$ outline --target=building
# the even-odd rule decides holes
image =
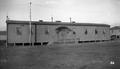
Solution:
[[[110,33],[109,28],[110,30],[110,25],[105,24],[101,24],[85,23],[76,23],[62,22],[58,21],[56,22],[52,22],[40,21],[42,20],[38,21],[32,21],[31,26],[32,24],[31,33],[30,30],[29,25],[29,21],[18,21],[12,20],[8,20],[6,21],[7,25],[7,29],[8,33],[7,36],[8,34],[7,41],[9,43],[20,44],[20,45],[24,44],[25,45],[31,43],[37,45],[41,45],[54,44],[52,43],[59,44],[64,44],[77,43],[88,42],[92,42],[101,41],[110,40]],[[30,33],[32,34],[30,39]]]
[[[6,31],[0,31],[0,40],[6,40],[7,38],[6,39],[7,36]]]
[[[7,38],[7,36],[6,31],[0,31],[0,45],[5,45]]]
[[[120,39],[120,26],[115,26],[111,28],[110,27],[111,38],[112,40],[116,39]]]
[[[22,44],[26,45],[30,45],[30,43],[35,43],[35,32],[34,34],[35,30],[35,25],[33,25],[34,24],[38,21],[32,21],[31,25],[32,23],[32,28],[31,27],[32,31],[32,35],[30,39],[30,36],[29,36],[31,32],[30,33],[29,25],[29,21],[20,21],[12,20],[8,20],[6,21],[7,25],[7,43],[11,45],[15,45],[13,44],[20,45],[24,45]]]

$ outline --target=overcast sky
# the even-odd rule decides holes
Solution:
[[[4,30],[6,25],[5,20],[6,22],[6,16],[8,15],[11,20],[29,20],[29,2],[31,1],[32,3],[32,20],[41,20],[48,21],[52,20],[49,18],[54,17],[55,22],[57,20],[68,22],[69,22],[69,18],[71,17],[73,21],[79,22],[96,23],[101,23],[108,24],[113,26],[116,25],[120,25],[120,0],[4,0],[0,0],[0,30]]]

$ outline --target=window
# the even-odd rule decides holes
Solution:
[[[119,38],[119,36],[116,37]]]
[[[98,32],[95,28],[95,34],[98,34]]]
[[[113,29],[112,32],[113,34]]]
[[[85,32],[85,35],[89,34],[88,33],[87,29]]]
[[[73,34],[75,35],[76,33],[74,30]]]
[[[49,35],[50,31],[49,32],[49,27],[48,26],[44,26],[43,29],[43,34],[48,35]]]
[[[16,34],[18,35],[22,35],[21,27],[16,27]]]
[[[105,34],[105,31],[103,31],[103,34]]]
[[[48,35],[49,34],[48,30],[45,30],[45,34]]]
[[[24,26],[24,24],[20,25],[23,26]]]

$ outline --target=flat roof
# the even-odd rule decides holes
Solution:
[[[76,26],[102,26],[109,27],[111,26],[107,24],[103,24],[89,23],[77,23],[63,22],[54,22],[40,21],[31,21],[31,24],[44,25],[63,25]],[[29,24],[30,21],[26,21],[14,20],[7,20],[6,23],[9,24]]]
[[[31,21],[27,21],[17,20],[6,20],[6,23],[9,24],[9,23],[12,24],[23,24],[21,23],[26,24],[27,24]],[[30,23],[35,23],[39,21],[33,21]]]

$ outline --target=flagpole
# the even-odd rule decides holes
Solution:
[[[32,32],[31,27],[31,5],[32,3],[30,1],[30,16],[29,27],[30,31],[29,40],[31,46],[32,44],[31,45],[32,42],[32,37],[31,30]]]

